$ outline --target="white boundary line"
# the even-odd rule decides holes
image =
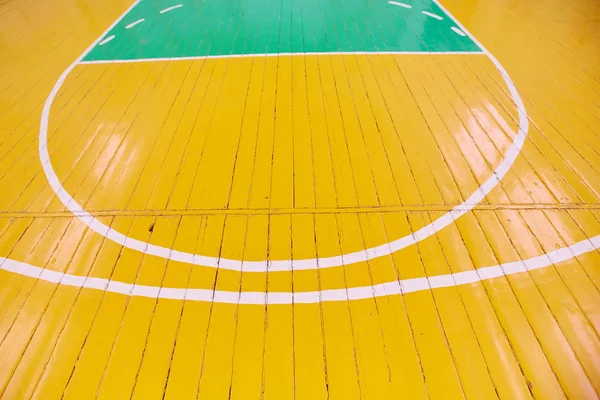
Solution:
[[[86,211],[76,202],[61,184],[52,166],[47,147],[48,122],[52,103],[60,88],[69,74],[94,47],[139,1],[138,0],[120,17],[83,53],[61,74],[45,102],[41,117],[39,141],[39,154],[43,169],[50,184],[56,195],[67,208],[93,231],[125,247],[147,254],[163,258],[195,265],[247,272],[288,271],[293,270],[307,270],[340,266],[368,260],[387,255],[414,244],[436,233],[473,208],[494,188],[507,173],[519,154],[528,132],[529,124],[524,105],[509,75],[496,58],[463,27],[437,0],[432,0],[482,49],[499,71],[509,90],[518,110],[519,127],[514,139],[504,158],[488,179],[464,202],[431,223],[411,234],[385,244],[360,251],[339,256],[299,260],[253,261],[245,261],[213,257],[177,251],[164,247],[150,244],[127,236],[104,224]]]
[[[0,257],[0,269],[36,279],[73,287],[99,290],[131,296],[159,299],[168,299],[219,303],[264,305],[269,304],[305,304],[366,299],[384,296],[398,295],[446,287],[464,285],[543,268],[595,250],[600,246],[600,235],[596,236],[533,258],[451,274],[395,281],[369,286],[306,292],[241,292],[187,288],[171,288],[139,285],[104,279],[62,273],[6,258]]]
[[[383,52],[368,51],[364,52],[308,52],[286,53],[264,53],[242,54],[203,56],[174,57],[158,58],[123,59],[117,60],[99,60],[81,61],[77,64],[102,64],[125,63],[153,62],[172,61],[194,60],[207,59],[235,58],[256,57],[274,57],[297,56],[315,56],[338,55],[479,55],[485,55],[486,53],[482,51],[462,52],[424,52],[402,51],[385,51]]]

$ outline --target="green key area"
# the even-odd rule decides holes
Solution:
[[[434,1],[404,1],[394,4],[385,0],[142,0],[116,25],[104,37],[84,59],[86,61],[217,56],[252,54],[341,52],[477,52],[481,50]]]

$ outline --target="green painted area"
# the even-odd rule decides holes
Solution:
[[[410,5],[410,9],[390,4],[385,0],[143,0],[130,11],[105,37],[116,36],[111,41],[95,47],[83,60],[125,60],[145,58],[164,58],[250,54],[316,52],[467,52],[480,51],[479,47],[467,36],[462,37],[450,28],[457,26],[432,0],[408,1],[401,2]],[[184,6],[161,14],[160,11],[178,4]],[[422,11],[433,13],[443,18],[442,21],[426,15]],[[129,29],[125,27],[143,17],[144,21]]]

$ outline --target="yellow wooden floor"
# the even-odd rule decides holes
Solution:
[[[600,389],[600,2],[593,0],[442,0],[445,20],[457,25],[456,34],[479,41],[483,52],[333,52],[103,61],[85,61],[89,45],[130,47],[105,33],[133,4],[131,0],[0,0],[0,395],[7,399],[157,399],[310,399],[599,398]],[[381,0],[393,12],[417,12],[417,1],[394,4]],[[186,3],[179,7],[156,14],[186,12]]]

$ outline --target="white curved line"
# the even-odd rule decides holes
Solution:
[[[62,273],[6,258],[0,257],[0,269],[10,272],[40,280],[78,288],[96,289],[119,294],[157,299],[168,299],[236,304],[289,304],[331,302],[366,299],[384,296],[404,294],[438,288],[463,285],[547,267],[592,251],[600,247],[600,235],[596,236],[533,258],[451,274],[395,281],[369,286],[306,292],[241,292],[187,288],[168,288],[156,286],[148,286],[126,283],[104,279]]]
[[[99,43],[98,45],[101,46],[109,42],[115,38],[115,35],[112,35],[108,37],[100,42]]]
[[[93,231],[125,247],[137,250],[143,253],[171,260],[204,266],[239,271],[249,272],[288,271],[292,269],[292,260],[279,260],[245,261],[207,256],[177,251],[168,248],[147,243],[127,236],[102,223],[81,207],[62,185],[53,169],[47,147],[47,138],[48,124],[51,106],[54,99],[69,73],[93,48],[100,39],[98,39],[76,60],[61,74],[45,102],[41,117],[39,141],[39,154],[44,172],[52,189],[63,204]],[[332,267],[360,262],[387,255],[414,244],[436,233],[473,208],[497,185],[506,174],[519,154],[529,129],[529,123],[523,102],[507,72],[493,55],[466,30],[438,1],[434,0],[443,11],[482,49],[499,71],[509,90],[518,110],[519,127],[514,139],[504,158],[485,182],[464,202],[431,223],[406,236],[381,245],[352,253],[331,257],[293,260],[294,270],[306,270]],[[139,1],[138,0],[103,33],[101,37],[111,30]]]
[[[145,19],[143,18],[137,20],[132,23],[129,24],[124,28],[129,29],[145,21]]]
[[[172,6],[162,10],[158,13],[162,14],[166,13],[170,11],[184,6],[181,4],[177,4],[179,5]]]

